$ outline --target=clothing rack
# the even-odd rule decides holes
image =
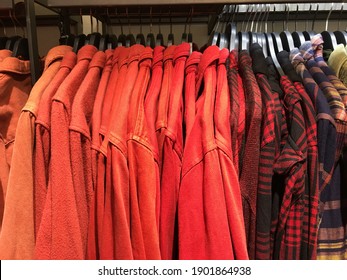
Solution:
[[[89,0],[24,0],[25,8],[25,15],[31,65],[32,81],[34,83],[38,80],[41,74],[37,37],[37,16],[35,12],[35,3],[60,13],[59,22],[66,33],[70,33],[71,16],[91,15],[104,23],[103,27],[107,25],[125,25],[140,24],[139,11],[141,12],[141,24],[164,24],[181,23],[185,24],[190,23],[208,23],[208,33],[212,31],[225,5],[286,4],[297,3],[300,1],[294,0],[254,0],[250,1],[236,0],[177,0],[173,1],[159,0],[143,0],[140,7],[137,0],[99,0],[96,6],[95,1]],[[288,20],[307,20],[308,13],[317,20],[321,20],[326,18],[328,10],[322,11],[308,10],[286,11],[280,9],[269,14],[268,20],[275,21],[283,21],[284,17]],[[343,11],[338,8],[342,5],[335,5],[329,19],[339,19],[347,15],[347,4]],[[14,8],[14,2],[11,0],[2,0],[0,4],[0,11]],[[343,0],[323,1],[318,1],[314,3],[309,0],[304,0],[299,3],[311,3],[315,5],[318,3],[343,3]],[[245,15],[250,12],[246,10],[237,14],[234,19],[235,22],[244,21]],[[106,27],[102,30],[106,33]],[[54,18],[58,21],[58,16]]]

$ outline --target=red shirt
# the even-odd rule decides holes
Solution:
[[[34,152],[34,189],[35,221],[35,236],[37,237],[42,218],[43,210],[45,206],[47,192],[49,184],[49,176],[51,153],[50,154],[51,138],[51,101],[56,92],[59,87],[70,73],[76,63],[77,57],[75,53],[71,51],[64,56],[57,74],[45,90],[41,98],[36,123],[36,129],[35,133],[36,139],[36,146]]]
[[[102,224],[104,209],[104,180],[102,176],[98,171],[98,163],[100,158],[105,159],[100,152],[99,154],[99,149],[102,143],[102,138],[99,132],[100,131],[102,110],[107,87],[111,74],[112,68],[113,50],[105,50],[106,60],[105,64],[97,91],[94,104],[92,118],[92,136],[91,151],[93,175],[94,197],[94,202],[92,203],[88,238],[88,244],[87,259],[100,259],[99,249],[101,244]],[[100,180],[101,184],[96,183]],[[118,73],[118,66],[117,71]]]
[[[71,114],[71,120],[69,128],[70,141],[71,165],[74,189],[82,239],[82,246],[85,258],[87,250],[87,238],[89,223],[90,208],[94,197],[93,179],[92,172],[91,145],[91,134],[90,127],[94,101],[100,79],[101,73],[105,63],[105,53],[100,51],[95,54],[90,62],[88,72],[77,92],[72,105]]]
[[[127,145],[129,174],[130,182],[129,186],[130,190],[130,217],[134,259],[160,259],[159,234],[157,218],[157,201],[159,186],[159,168],[152,144],[150,140],[148,128],[145,115],[144,104],[144,100],[150,78],[150,71],[153,54],[153,50],[148,47],[141,52],[139,60],[139,72],[131,96],[128,117],[128,138]],[[132,237],[136,237],[135,241]]]
[[[184,83],[184,75],[185,63],[189,55],[190,47],[188,43],[183,43],[176,47],[173,54],[173,59],[174,67],[172,75],[172,81],[174,81],[170,89],[167,111],[167,127],[162,127],[161,132],[163,139],[161,166],[161,192],[160,229],[161,251],[163,259],[177,259],[177,234],[175,237],[176,225],[176,213],[178,194],[181,175],[181,171],[183,148],[182,124],[183,120],[183,100],[182,95]]]
[[[43,216],[49,217],[41,222],[36,245],[36,257],[39,259],[84,259],[84,253],[79,219],[73,182],[70,159],[69,134],[69,128],[72,103],[77,91],[86,75],[89,63],[97,50],[94,46],[88,45],[81,48],[78,53],[77,63],[69,75],[60,86],[53,98],[52,104],[51,121],[51,162],[50,185],[48,191],[46,203]]]
[[[179,195],[178,210],[179,234],[179,259],[248,259],[247,254],[241,207],[241,200],[240,193],[237,194],[238,187],[237,182],[237,175],[233,167],[230,147],[223,137],[231,137],[225,135],[225,122],[229,122],[230,129],[229,115],[221,113],[215,114],[215,101],[217,106],[226,106],[224,100],[228,96],[226,77],[226,73],[221,75],[217,85],[217,71],[216,67],[220,54],[218,47],[212,46],[205,50],[200,61],[196,88],[198,93],[203,82],[203,91],[196,104],[196,118],[190,134],[187,139],[183,157],[182,172],[182,177]],[[221,63],[225,63],[226,56],[221,53]],[[215,135],[215,128],[222,133]],[[216,97],[217,88],[219,92]],[[227,113],[224,108],[222,112]]]
[[[185,76],[184,101],[185,105],[184,111],[185,133],[185,137],[188,137],[194,123],[196,110],[195,106],[196,98],[197,98],[196,93],[196,78],[198,67],[202,54],[203,53],[197,52],[193,52],[187,60],[185,68],[185,72],[186,78]]]

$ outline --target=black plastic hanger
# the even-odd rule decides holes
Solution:
[[[21,38],[20,36],[14,36],[7,38],[7,39],[5,47],[7,49],[13,51],[14,46],[17,40]]]
[[[298,31],[294,31],[292,34],[292,36],[294,44],[295,47],[299,48],[306,40],[303,34],[303,32]]]
[[[0,22],[3,26],[4,30],[3,34],[4,32],[4,36],[2,37],[0,37],[0,49],[4,49],[6,48],[6,44],[8,37],[7,39],[6,32],[6,28],[4,24],[0,18]]]
[[[75,37],[75,35],[71,34],[67,34],[69,35],[62,35],[59,40],[59,44],[62,45],[73,46]]]
[[[128,47],[133,46],[135,43],[136,45],[136,40],[133,34],[132,35],[131,33],[127,35],[126,38],[126,44],[124,44]]]
[[[226,12],[223,12],[222,19],[221,30],[218,34],[217,44],[216,44],[220,49],[229,48],[229,40],[225,32],[225,28],[226,24],[224,23],[228,20],[225,19],[225,16],[226,14],[227,16],[229,7],[228,6],[224,6],[226,7]],[[189,28],[190,30],[190,27]]]
[[[107,49],[108,39],[109,41],[109,36],[110,35],[106,34],[101,36],[98,49],[101,51],[105,51]]]
[[[0,37],[0,50],[3,49],[7,48],[6,47],[6,43],[8,39],[7,37]]]
[[[289,51],[295,48],[293,39],[292,34],[288,31],[282,31],[280,34],[281,42],[282,40],[283,49]]]
[[[277,71],[280,76],[284,76],[284,72],[279,62],[278,61],[277,57],[274,43],[272,35],[273,34],[267,33],[266,32],[265,37],[267,41],[268,53],[269,53],[271,58],[272,58],[274,64]]]
[[[129,47],[135,44],[136,44],[136,40],[134,35],[132,34],[130,26],[130,21],[128,13],[128,8],[126,8],[126,14],[128,21],[128,35],[126,37],[126,44],[125,42],[126,47]]]
[[[285,20],[286,25],[285,30],[280,33],[280,37],[283,45],[283,48],[288,51],[289,51],[295,48],[293,39],[292,34],[288,31],[288,27],[289,15],[290,9],[288,4],[286,4],[285,8],[286,16],[286,22]]]
[[[187,38],[187,42],[189,43],[193,43],[193,34],[191,32],[191,25],[194,11],[192,6],[191,10],[191,14],[189,26]]]
[[[101,35],[101,34],[97,32],[94,32],[88,35],[88,41],[85,41],[90,45],[92,45],[98,48],[100,43]]]
[[[334,34],[336,38],[338,44],[344,44],[346,47],[347,41],[347,32],[342,30],[341,30],[340,26],[341,18],[342,13],[344,9],[344,4],[343,2],[341,6],[340,15],[338,21],[338,26],[337,31],[334,32]]]
[[[328,31],[329,19],[334,6],[334,3],[332,3],[331,8],[328,14],[326,21],[325,31],[321,32],[324,42],[323,44],[323,48],[326,49],[334,50],[335,49],[337,45],[337,41],[334,33],[330,31]]]
[[[237,28],[235,23],[229,23],[226,28],[226,34],[229,38],[229,51],[231,51],[235,49],[238,49],[238,45],[239,45],[237,33]]]
[[[155,46],[155,37],[153,33],[149,33],[147,36],[146,41],[146,46],[148,46],[152,48],[156,47]]]
[[[16,57],[22,60],[28,60],[30,59],[29,54],[28,38],[19,38],[14,44],[12,56],[15,57]]]
[[[169,8],[170,27],[170,32],[168,36],[168,41],[167,45],[169,46],[174,45],[174,35],[172,29],[172,24],[171,9],[171,5]]]
[[[158,46],[163,46],[164,44],[164,38],[162,33],[161,32],[161,17],[159,17],[159,21],[158,25],[159,29],[159,32],[156,37],[156,41],[155,45]],[[161,15],[161,10],[160,13]]]
[[[298,48],[303,44],[306,40],[303,33],[304,32],[298,31],[297,24],[297,17],[299,13],[299,5],[297,4],[296,12],[295,25],[295,30],[292,34],[292,37],[294,42],[294,46]]]
[[[73,50],[76,54],[80,48],[85,45],[85,44],[87,37],[85,34],[81,34],[76,36],[75,37],[73,46]]]
[[[142,30],[142,20],[141,11],[139,7],[139,12],[140,28],[140,32],[137,34],[136,39],[136,44],[139,44],[144,46],[146,45],[146,41]]]
[[[324,43],[323,44],[323,48],[326,49],[334,50],[335,49],[337,45],[337,41],[334,33],[330,31],[322,31],[321,34],[323,38]]]
[[[336,38],[337,43],[340,44],[344,44],[346,47],[347,41],[347,33],[346,31],[342,31],[338,30],[334,32],[333,32]]]
[[[107,45],[107,49],[115,49],[117,47],[118,43],[118,39],[116,35],[114,34],[110,35],[109,34]]]
[[[232,14],[232,17],[231,22],[228,23],[226,27],[226,31],[225,32],[229,42],[229,51],[235,50],[236,49],[237,51],[239,44],[238,39],[237,28],[236,24],[234,21],[235,16],[239,11],[239,5],[233,5],[230,11],[230,14]]]
[[[155,46],[156,40],[154,35],[152,31],[153,26],[152,19],[152,7],[150,7],[150,33],[147,34],[146,41],[146,46],[150,46],[148,47],[154,48]]]

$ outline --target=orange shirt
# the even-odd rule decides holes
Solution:
[[[33,162],[33,155],[35,143],[35,122],[41,97],[45,89],[52,80],[59,69],[62,58],[65,53],[69,52],[72,48],[68,46],[58,46],[50,50],[45,59],[45,69],[43,74],[32,89],[28,100],[23,108],[18,122],[10,172],[6,198],[3,225],[0,237],[0,259],[32,259],[34,250],[35,241],[34,218],[34,185]]]
[[[23,61],[13,57],[6,57],[0,63],[0,231],[1,228],[6,197],[6,190],[7,188],[13,150],[17,125],[21,111],[27,100],[32,87],[31,82],[29,61]]]
[[[50,182],[45,207],[36,245],[35,251],[37,259],[84,259],[85,257],[82,238],[75,193],[73,186],[73,182],[70,159],[69,130],[72,102],[81,84],[87,73],[89,64],[97,50],[93,45],[86,45],[79,50],[76,65],[68,76],[61,85],[54,96],[52,101],[51,124],[51,155]]]

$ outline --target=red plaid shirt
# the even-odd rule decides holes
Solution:
[[[305,199],[304,195],[305,191],[305,179],[307,148],[307,139],[305,131],[305,122],[300,97],[293,85],[287,77],[283,76],[280,80],[285,93],[284,100],[288,130],[288,136],[286,140],[279,159],[275,162],[275,171],[276,173],[285,175],[284,184],[284,191],[275,235],[274,254],[273,259],[300,259],[300,253],[302,234]]]
[[[311,100],[301,82],[294,82],[294,85],[302,100],[302,108],[304,114],[308,148],[307,153],[307,175],[306,175],[308,182],[305,187],[305,196],[304,223],[302,237],[301,259],[316,259],[317,251],[318,211],[319,187],[318,168],[318,148],[317,135],[316,114]]]
[[[266,76],[260,73],[256,73],[256,78],[262,93],[263,116],[261,129],[262,135],[260,152],[258,185],[257,192],[257,200],[256,247],[255,259],[270,259],[271,252],[270,243],[271,213],[272,203],[272,180],[276,149],[275,150],[276,141],[278,141],[275,136],[275,124],[277,120],[275,108],[275,95],[272,91]],[[277,102],[279,102],[278,95],[277,97]]]

